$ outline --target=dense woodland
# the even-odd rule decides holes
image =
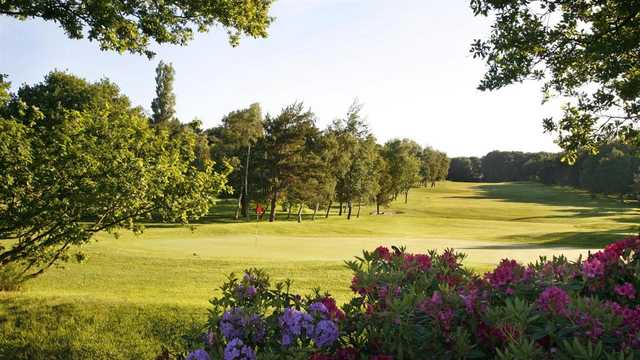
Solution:
[[[528,153],[512,151],[492,151],[481,158],[475,157],[452,157],[448,175],[448,179],[453,181],[496,182],[519,181],[537,181],[550,185],[558,185],[578,187],[589,191],[593,194],[617,195],[622,199],[626,196],[636,197],[640,190],[640,153],[637,147],[631,145],[619,143],[611,143],[600,146],[595,154],[587,151],[581,151],[572,165],[563,160],[563,153]]]

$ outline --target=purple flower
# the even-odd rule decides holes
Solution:
[[[587,278],[593,278],[604,275],[604,263],[598,259],[593,257],[584,262],[582,267],[583,272]]]
[[[626,297],[630,299],[634,299],[636,294],[636,291],[634,287],[631,283],[627,282],[626,282],[622,285],[616,285],[614,289],[614,290],[618,295]]]
[[[281,344],[284,346],[289,346],[298,338],[303,335],[307,335],[308,336],[312,334],[314,329],[312,317],[308,314],[292,308],[287,308],[282,315],[278,319],[282,334]]]
[[[324,304],[320,302],[313,302],[309,307],[309,313],[313,315],[320,316],[324,318],[328,317],[328,310]]]
[[[238,338],[255,343],[263,342],[261,341],[264,340],[266,329],[265,325],[261,317],[255,314],[246,314],[242,308],[234,308],[225,312],[220,320],[219,328],[223,335],[228,340]]]
[[[245,345],[241,340],[236,338],[230,341],[227,345],[224,350],[224,360],[255,360],[256,356],[254,350],[248,346]]]
[[[197,349],[189,354],[186,359],[187,360],[210,360],[209,354],[204,350],[202,349]]]
[[[570,301],[569,295],[562,289],[558,287],[552,286],[544,290],[540,295],[537,300],[538,307],[543,310],[563,315],[568,315],[567,305],[569,305]]]
[[[316,326],[312,338],[316,345],[321,348],[323,347],[330,346],[337,340],[339,333],[338,327],[333,321],[327,320],[320,320]]]

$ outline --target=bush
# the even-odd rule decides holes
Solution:
[[[356,293],[351,301],[339,308],[329,294],[315,293],[304,298],[290,292],[290,282],[279,283],[270,288],[268,276],[260,270],[250,269],[239,279],[232,275],[222,287],[222,296],[213,299],[206,334],[192,344],[197,350],[187,355],[187,359],[302,359],[318,360],[395,359],[550,359],[631,359],[640,355],[640,307],[636,290],[640,284],[640,238],[629,238],[609,245],[602,251],[590,255],[583,261],[570,262],[564,257],[543,258],[527,267],[506,258],[493,271],[480,276],[462,267],[463,255],[449,249],[441,253],[410,254],[403,248],[378,248],[346,264],[355,273],[350,288]]]

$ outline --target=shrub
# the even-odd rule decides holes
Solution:
[[[426,254],[410,254],[403,248],[378,248],[346,264],[355,273],[350,287],[355,294],[351,301],[339,308],[329,294],[315,293],[304,298],[290,292],[290,281],[270,286],[267,274],[257,269],[248,269],[241,279],[231,275],[222,288],[222,296],[213,299],[206,334],[193,343],[194,352],[187,355],[187,359],[308,359],[312,360],[455,359],[473,358],[506,359],[631,359],[640,355],[640,307],[636,290],[640,284],[640,239],[633,237],[611,244],[602,250],[572,263],[562,256],[542,259],[525,267],[514,260],[504,260],[492,271],[480,276],[462,266],[463,255],[448,249],[441,253],[431,251]]]

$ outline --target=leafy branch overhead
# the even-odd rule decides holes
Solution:
[[[640,143],[638,124],[640,117],[640,2],[624,0],[601,1],[580,0],[471,0],[471,7],[476,16],[485,16],[494,19],[491,33],[487,39],[474,40],[470,52],[487,63],[487,71],[479,86],[480,90],[493,90],[529,79],[544,81],[543,92],[545,101],[554,96],[560,96],[570,100],[563,106],[563,115],[558,119],[549,118],[544,120],[544,130],[558,134],[558,144],[568,152],[568,161],[575,160],[578,150],[584,148],[594,152],[599,144],[614,139],[636,145]]]
[[[24,20],[31,18],[37,18],[58,23],[70,38],[75,39],[87,38],[98,42],[102,50],[113,50],[120,53],[129,52],[154,57],[154,52],[150,50],[151,43],[185,45],[192,39],[195,32],[207,32],[211,27],[220,26],[228,32],[230,42],[232,46],[238,45],[242,36],[261,38],[267,37],[267,30],[273,19],[268,13],[274,0],[181,0],[157,1],[135,0],[126,1],[118,0],[103,0],[99,1],[81,0],[7,0],[0,2],[0,14]]]

